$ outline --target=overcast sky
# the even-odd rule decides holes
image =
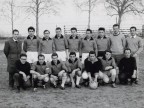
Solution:
[[[65,4],[60,6],[60,11],[59,15],[53,16],[44,15],[41,17],[40,18],[40,33],[41,37],[42,35],[43,30],[48,29],[51,31],[51,35],[53,36],[55,34],[54,31],[57,25],[58,26],[63,28],[64,24],[69,30],[69,28],[75,26],[79,28],[77,29],[86,29],[87,27],[88,17],[88,13],[79,11],[74,5],[73,0],[64,0]],[[91,20],[92,29],[97,29],[102,26],[106,28],[106,29],[111,28],[114,23],[116,23],[116,18],[115,16],[113,17],[108,16],[105,10],[104,5],[103,3],[100,4],[96,6],[98,7],[94,10],[96,11],[92,13]],[[14,28],[18,29],[22,35],[27,35],[27,28],[30,26],[34,26],[35,28],[35,18],[31,15],[27,17],[26,18],[27,14],[21,10],[20,15],[16,21],[15,24]],[[144,16],[141,17],[132,15],[126,15],[123,19],[122,27],[125,28],[129,28],[129,27],[134,25],[138,28],[141,28],[142,24],[144,24]],[[11,31],[11,27],[9,23],[3,18],[1,18],[0,21],[0,26],[1,24],[0,31],[2,33],[10,33]],[[18,0],[19,4],[23,4],[23,0]],[[2,2],[6,0],[0,0],[1,4],[0,4],[2,8]]]

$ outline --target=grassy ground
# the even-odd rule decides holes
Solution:
[[[118,87],[114,89],[109,86],[102,86],[100,87],[96,90],[90,90],[89,88],[73,89],[69,87],[62,91],[63,90],[58,89],[48,88],[44,90],[40,88],[39,88],[38,92],[34,93],[33,94],[32,89],[26,90],[28,91],[23,91],[20,93],[16,93],[15,89],[14,91],[9,90],[8,85],[8,74],[6,71],[6,59],[4,55],[1,50],[0,55],[0,73],[1,71],[0,80],[0,108],[144,108],[144,80],[144,52],[141,53],[140,60],[139,68],[140,72],[140,80],[139,85],[129,86],[131,85],[126,86],[122,85],[117,85]]]

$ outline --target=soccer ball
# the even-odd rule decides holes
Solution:
[[[82,78],[84,79],[88,79],[88,73],[84,71],[82,74]]]
[[[97,89],[98,85],[98,83],[93,81],[93,83],[92,81],[89,85],[90,88],[94,90],[95,89]]]

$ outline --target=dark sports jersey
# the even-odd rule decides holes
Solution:
[[[119,65],[118,65],[120,72],[134,73],[132,72],[135,70],[137,70],[136,61],[134,57],[126,58],[125,57],[121,59]]]

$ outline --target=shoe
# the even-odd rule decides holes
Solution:
[[[137,79],[136,81],[135,79],[134,83],[137,84],[139,84]]]
[[[115,88],[116,88],[116,87],[115,83],[112,83],[112,87]]]
[[[80,85],[76,85],[76,88],[81,88],[81,86]]]
[[[36,92],[37,92],[37,88],[34,88],[33,91]]]
[[[60,89],[63,90],[66,88],[61,86],[60,85]]]
[[[45,85],[42,86],[44,90],[46,87]]]
[[[15,92],[20,93],[20,88],[21,87],[17,86],[17,91]]]

